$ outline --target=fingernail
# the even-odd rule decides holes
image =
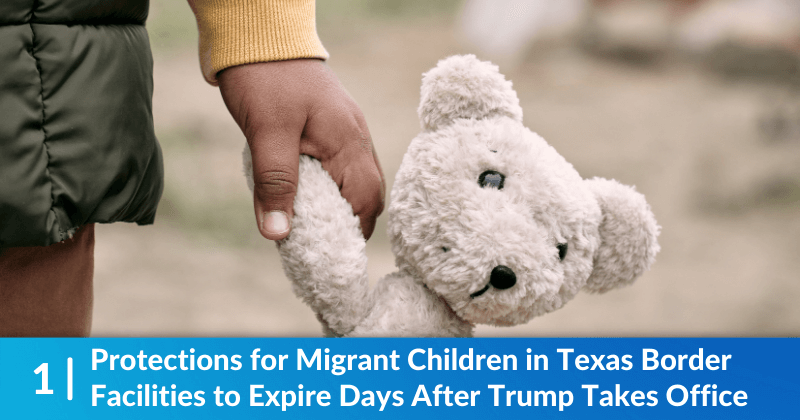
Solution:
[[[271,211],[264,214],[261,225],[263,230],[274,235],[285,233],[289,228],[289,221],[287,215],[281,211]]]

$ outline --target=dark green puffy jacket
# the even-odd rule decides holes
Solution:
[[[162,190],[163,170],[161,151],[154,134],[152,115],[152,57],[144,24],[148,11],[148,0],[0,0],[0,247],[47,245],[64,240],[78,227],[88,223],[124,221],[151,225]]]

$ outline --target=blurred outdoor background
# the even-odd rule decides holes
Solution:
[[[630,287],[602,295],[582,294],[558,311],[513,328],[477,327],[476,336],[735,336],[800,335],[800,0],[637,0],[471,0],[465,1],[391,0],[319,0],[317,8],[318,33],[332,57],[328,62],[365,113],[390,188],[406,146],[420,130],[416,114],[421,76],[440,59],[456,53],[470,53],[495,61],[517,90],[528,127],[542,135],[584,175],[614,178],[645,194],[662,228],[661,251],[653,268]],[[244,137],[226,110],[217,89],[204,83],[198,67],[196,23],[186,2],[174,0],[152,0],[148,29],[155,58],[154,122],[165,156],[166,187],[155,226],[104,225],[97,228],[94,336],[176,335],[181,336],[319,336],[322,332],[312,312],[292,294],[273,244],[259,237],[240,164]],[[368,246],[369,268],[373,281],[395,270],[383,215]]]

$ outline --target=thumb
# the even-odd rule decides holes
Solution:
[[[284,238],[290,233],[293,210],[293,202],[297,191],[299,156],[299,136],[288,133],[273,132],[262,136],[256,136],[248,141],[252,156],[254,187],[254,206],[256,218],[260,232],[265,238],[272,240],[279,240]]]

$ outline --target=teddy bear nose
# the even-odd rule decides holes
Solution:
[[[493,170],[488,170],[482,173],[481,173],[478,180],[478,184],[483,188],[489,187],[492,188],[496,188],[499,190],[503,190],[505,176],[501,173]]]
[[[506,266],[502,265],[498,265],[492,270],[490,278],[490,283],[494,288],[499,289],[506,289],[510,288],[514,286],[516,282],[516,276],[512,269]]]

